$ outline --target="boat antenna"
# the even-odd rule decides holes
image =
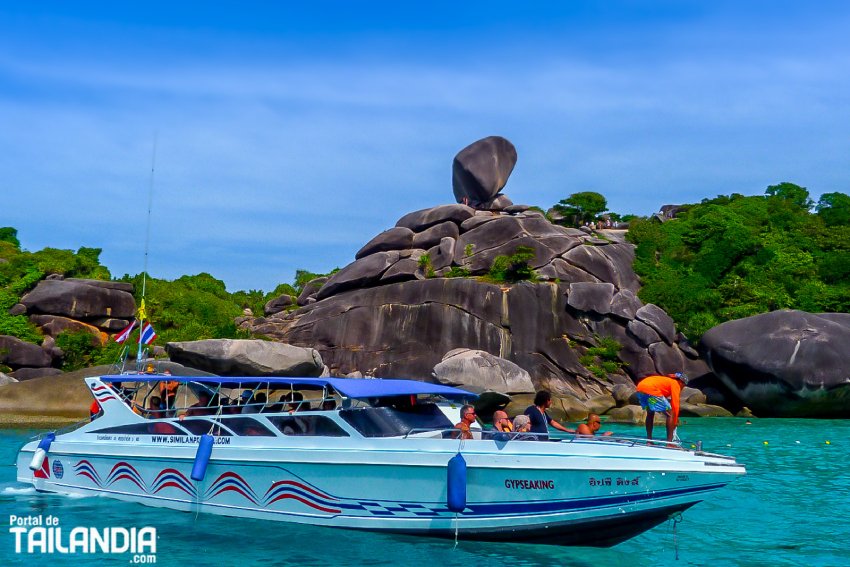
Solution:
[[[145,319],[147,318],[145,307],[146,279],[148,268],[149,245],[150,237],[151,217],[154,183],[158,132],[154,131],[154,136],[151,160],[151,168],[149,181],[148,202],[145,240],[143,270],[143,282],[141,300],[141,306],[139,310],[139,320],[140,330],[138,342],[137,365],[137,369],[140,373],[143,369],[143,361],[142,357],[143,343],[141,330]]]

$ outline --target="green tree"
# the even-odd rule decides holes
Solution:
[[[578,224],[596,219],[599,215],[607,210],[607,201],[603,195],[595,192],[580,192],[571,195],[557,204],[553,207],[557,212],[564,216],[570,224]]]
[[[17,237],[17,229],[10,227],[0,227],[0,242],[6,242],[10,243],[18,250],[20,250],[20,242]]]
[[[838,192],[822,194],[816,206],[817,213],[827,226],[850,226],[850,196]]]
[[[809,210],[813,204],[809,196],[808,190],[795,184],[787,182],[783,182],[779,184],[768,186],[765,192],[766,195],[779,198],[785,200],[798,207]]]

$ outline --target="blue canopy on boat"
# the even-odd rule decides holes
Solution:
[[[219,386],[226,388],[265,389],[277,390],[281,389],[322,388],[329,386],[348,398],[361,399],[413,395],[437,395],[451,400],[474,399],[479,395],[457,388],[413,380],[397,379],[320,378],[302,377],[230,377],[208,376],[177,376],[157,374],[122,374],[102,376],[101,381],[109,383],[177,381],[183,383],[195,383]]]

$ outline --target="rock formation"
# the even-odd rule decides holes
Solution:
[[[34,289],[23,296],[20,302],[10,309],[10,315],[24,315],[44,333],[45,337],[41,347],[9,337],[0,337],[0,364],[5,364],[14,370],[13,375],[22,381],[51,373],[38,370],[60,365],[62,352],[56,348],[54,339],[63,331],[91,333],[93,343],[100,345],[106,344],[109,335],[126,328],[136,311],[132,285],[128,283],[70,278],[64,279],[60,276],[53,276],[39,282]]]
[[[547,387],[559,393],[571,393],[583,399],[607,393],[617,381],[629,382],[648,373],[690,370],[697,364],[694,351],[684,352],[669,316],[654,305],[644,305],[635,294],[640,285],[631,267],[633,246],[602,231],[594,234],[554,225],[532,209],[514,213],[479,211],[461,204],[444,205],[411,213],[398,220],[397,227],[411,231],[379,235],[357,253],[359,258],[328,279],[311,298],[317,300],[299,309],[243,322],[243,327],[282,342],[318,349],[333,375],[343,375],[356,371],[376,376],[427,378],[448,352],[460,348],[479,350],[509,360],[528,372],[535,388]],[[509,285],[491,283],[484,278],[498,256],[514,254],[521,245],[535,252],[529,265],[536,270],[540,280]],[[620,357],[624,371],[599,379],[578,360],[601,337],[614,337],[622,346]],[[430,249],[413,249],[414,242],[434,243]],[[465,273],[470,277],[440,277]]]
[[[717,376],[758,416],[819,417],[850,417],[850,313],[814,314],[790,310],[782,310],[727,322],[711,329],[701,338],[708,364]]]
[[[700,376],[709,372],[663,310],[638,300],[639,281],[632,269],[633,246],[625,241],[622,232],[560,227],[529,206],[511,204],[501,192],[518,159],[514,146],[502,137],[488,137],[460,150],[452,164],[453,191],[457,203],[411,212],[361,247],[352,263],[324,281],[311,281],[297,300],[299,310],[268,313],[264,318],[240,318],[241,328],[289,344],[316,348],[334,376],[358,372],[379,377],[411,377],[459,384],[472,389],[528,392],[545,387],[560,395],[576,416],[589,410],[582,400],[594,400],[589,406],[601,412],[618,403],[609,393],[618,384],[634,388],[633,380],[649,373],[685,370]],[[527,268],[534,270],[534,280],[506,285],[488,275],[494,264],[520,252],[528,254]],[[621,346],[615,370],[607,373],[586,366],[588,349],[598,346],[600,338],[614,338]]]

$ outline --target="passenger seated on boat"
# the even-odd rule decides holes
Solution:
[[[157,396],[150,396],[147,414],[150,419],[159,419],[167,416],[162,408],[162,403],[161,399]]]
[[[175,404],[179,382],[172,380],[166,380],[159,383],[159,390],[161,399],[165,402],[165,410],[173,410]],[[167,370],[163,373],[170,376],[171,372]]]
[[[460,430],[460,439],[473,439],[473,435],[470,427],[476,420],[476,415],[474,407],[470,405],[464,405],[461,409],[461,421],[455,425],[456,429]]]
[[[238,399],[223,399],[222,402],[223,409],[222,413],[230,415],[236,414],[240,414],[242,411],[242,407],[238,403]]]
[[[272,411],[281,412],[285,411],[291,414],[305,409],[309,409],[309,405],[304,409],[303,395],[299,392],[291,392],[284,395],[279,399],[280,405],[275,407]]]
[[[216,413],[214,408],[210,407],[212,398],[209,392],[202,390],[198,394],[198,402],[187,409],[186,416],[195,416],[212,415]]]
[[[242,409],[241,413],[246,414],[260,413],[267,401],[267,397],[265,393],[261,392],[257,392],[251,399],[249,399]]]
[[[325,399],[327,400],[323,400],[321,407],[322,411],[331,411],[336,409],[336,401],[332,399]]]
[[[160,398],[156,396],[152,396],[149,400],[148,415],[150,419],[159,419],[167,417],[167,412],[162,409],[162,403]],[[158,421],[147,426],[151,434],[174,434],[178,433],[177,429],[167,422]]]
[[[279,426],[283,434],[289,436],[308,435],[308,427],[304,420],[300,418],[288,418],[281,422]]]
[[[496,410],[493,415],[493,424],[496,431],[509,433],[513,431],[513,425],[506,412],[500,410]]]
[[[520,440],[536,440],[537,436],[531,433],[532,426],[530,416],[522,414],[515,417],[512,424],[513,425],[513,429],[516,433],[513,439]]]
[[[601,427],[601,418],[596,414],[590,413],[587,418],[586,424],[580,424],[577,429],[577,434],[583,436],[594,436]],[[600,435],[609,436],[614,433],[611,431],[606,431]]]

